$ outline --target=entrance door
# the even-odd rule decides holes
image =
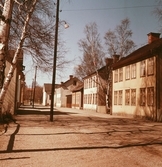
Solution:
[[[67,108],[71,108],[72,106],[72,95],[67,95],[67,99],[66,106]]]

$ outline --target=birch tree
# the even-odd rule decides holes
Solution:
[[[2,113],[2,109],[3,101],[9,85],[11,81],[14,71],[16,67],[17,60],[22,48],[24,41],[26,37],[27,27],[29,23],[29,21],[35,8],[36,4],[38,0],[29,1],[23,1],[23,3],[21,3],[16,0],[5,0],[3,4],[1,0],[1,8],[2,8],[0,24],[0,73],[1,82],[0,101],[0,116]],[[23,4],[26,9],[26,16],[23,28],[22,29],[21,37],[14,55],[14,57],[12,61],[10,69],[4,81],[3,80],[4,76],[5,64],[5,57],[7,56],[8,52],[8,44],[10,32],[10,29],[12,14],[14,3],[17,3],[20,8]]]
[[[160,32],[162,32],[162,0],[158,0],[156,1],[157,7],[155,7],[154,11],[153,9],[153,14],[157,17],[160,25]]]
[[[97,24],[94,22],[86,25],[84,30],[85,36],[85,38],[81,39],[78,43],[79,47],[83,54],[84,55],[80,56],[80,62],[74,70],[75,70],[75,75],[79,78],[81,79],[86,76],[94,72],[105,65],[104,58],[105,60],[105,56],[101,43],[100,35],[98,32]]]
[[[127,17],[126,19],[122,20],[120,24],[121,25],[117,25],[114,31],[110,30],[108,30],[104,37],[105,41],[105,45],[107,46],[107,50],[110,56],[113,56],[115,54],[119,54],[121,58],[126,56],[134,50],[136,45],[135,44],[131,38],[133,33],[131,29],[130,28],[130,21]]]

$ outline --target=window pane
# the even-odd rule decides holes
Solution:
[[[132,89],[131,92],[131,105],[136,105],[136,89]]]
[[[119,99],[118,104],[121,105],[122,105],[122,90],[120,90],[119,93]]]
[[[131,78],[136,78],[136,64],[132,64],[131,69]]]
[[[123,68],[120,68],[119,71],[119,81],[123,81]]]
[[[140,76],[145,76],[146,74],[146,69],[145,60],[143,61],[141,61],[140,66]]]
[[[125,90],[125,105],[129,105],[130,103],[130,90]]]
[[[149,58],[148,61],[147,67],[148,71],[148,75],[150,75],[154,74],[154,58],[152,57],[153,58]]]
[[[143,106],[146,104],[146,95],[145,88],[141,88],[140,91],[140,105]]]
[[[127,66],[126,69],[126,80],[129,79],[130,79],[130,66]]]
[[[148,88],[147,89],[147,102],[149,106],[153,106],[154,104],[154,88],[152,87]]]
[[[117,98],[118,92],[116,91],[114,91],[114,105],[117,105]]]

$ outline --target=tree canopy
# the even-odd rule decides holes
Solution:
[[[130,28],[130,21],[127,17],[126,19],[122,20],[120,24],[116,26],[115,30],[108,30],[105,35],[104,37],[105,41],[105,45],[107,46],[107,51],[110,56],[114,56],[112,55],[116,54],[120,55],[120,58],[127,56],[130,53],[135,50],[135,44],[131,39],[133,33],[131,29]]]
[[[100,68],[104,65],[104,60],[105,56],[101,43],[100,35],[98,32],[97,24],[94,22],[86,25],[84,30],[85,38],[79,40],[78,44],[81,51],[82,51],[83,55],[79,57],[80,59],[80,64],[77,65],[74,70],[75,70],[75,75],[79,78],[81,79],[90,74],[94,72]]]
[[[28,25],[26,34],[26,38],[22,48],[25,54],[31,56],[33,61],[34,65],[38,66],[38,69],[47,72],[51,72],[53,65],[54,42],[55,18],[55,6],[52,0],[38,0],[34,11],[30,19],[29,25]],[[23,28],[25,19],[26,19],[26,13],[27,13],[31,6],[30,7],[32,1],[24,1],[27,3],[14,3],[14,5],[12,14],[11,29],[10,34],[9,49],[15,50],[19,41],[21,37],[21,32]],[[64,65],[69,62],[64,58],[64,56],[67,51],[67,50],[65,46],[65,42],[63,42],[59,37],[58,44],[58,50],[57,67],[58,69],[62,69]]]

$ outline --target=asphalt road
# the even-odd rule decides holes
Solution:
[[[109,115],[79,110],[61,108],[54,111],[54,122],[49,122],[49,108],[42,108],[40,107],[36,109],[28,108],[23,108],[16,117],[17,121],[16,124],[11,123],[7,129],[7,131],[0,134],[0,167],[162,167],[162,123],[156,122],[152,122],[148,120],[131,118],[117,117]]]

